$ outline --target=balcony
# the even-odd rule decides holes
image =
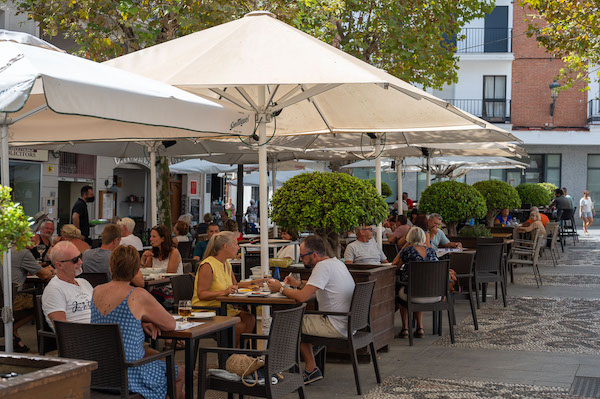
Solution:
[[[512,52],[512,28],[463,28],[459,34],[465,38],[457,42],[453,37],[453,41],[457,48],[456,53],[508,53]]]
[[[489,122],[496,123],[510,123],[510,117],[511,99],[446,99],[444,100],[460,109],[470,113]]]
[[[600,124],[600,100],[598,99],[593,99],[588,102],[588,120],[587,120],[589,124]]]

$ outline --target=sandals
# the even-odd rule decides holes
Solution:
[[[415,330],[413,334],[413,337],[418,338],[423,338],[424,336],[424,332],[423,328],[419,328]]]
[[[408,338],[409,334],[409,333],[408,329],[402,329],[398,335],[397,337],[400,338],[404,339]]]

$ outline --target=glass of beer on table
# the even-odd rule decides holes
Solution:
[[[192,312],[191,300],[180,300],[178,306],[178,313],[183,319],[184,323],[188,321],[188,317],[190,317]]]

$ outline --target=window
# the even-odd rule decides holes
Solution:
[[[514,187],[522,183],[532,183],[549,182],[561,188],[561,154],[530,154],[530,164],[524,171],[521,169],[495,170],[490,170],[490,179],[495,179],[505,181]]]
[[[491,13],[485,15],[484,44],[484,52],[509,52],[508,23],[508,6],[497,6]]]
[[[557,187],[561,187],[561,154],[547,154],[545,162],[545,177],[544,181],[551,183],[557,186]]]
[[[593,198],[600,199],[600,155],[594,154],[589,154],[588,157],[587,183],[587,189],[590,193],[590,197],[594,200]],[[599,201],[594,201],[594,208],[596,208],[596,203]]]
[[[483,101],[482,118],[488,121],[504,122],[506,119],[506,107],[507,103],[506,94],[506,76],[483,76]]]
[[[33,216],[40,211],[41,173],[41,163],[18,161],[9,160],[9,166],[10,186],[13,190],[12,194],[14,201],[22,205],[26,215]]]

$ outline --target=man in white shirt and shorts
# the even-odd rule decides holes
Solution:
[[[307,282],[301,282],[288,275],[283,282],[298,289],[284,287],[279,281],[271,279],[267,282],[271,291],[280,293],[299,302],[306,302],[315,295],[321,311],[338,312],[349,312],[355,285],[354,281],[345,264],[336,258],[331,258],[327,255],[325,244],[319,236],[309,236],[302,241],[299,251],[299,257],[306,267],[313,268],[310,278]],[[335,338],[347,337],[347,317],[339,316],[305,315],[303,319],[302,334]],[[301,343],[300,351],[305,362],[304,383],[308,384],[323,378],[322,373],[316,365],[311,344]]]

